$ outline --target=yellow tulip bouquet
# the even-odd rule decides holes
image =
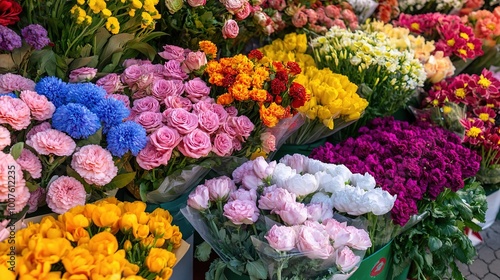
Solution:
[[[145,212],[146,204],[139,201],[131,202],[119,202],[114,197],[94,203],[75,207],[56,218],[49,216],[44,217],[40,223],[29,223],[27,227],[18,231],[14,239],[0,243],[0,275],[5,279],[35,279],[170,279],[177,259],[172,250],[181,246],[182,236],[178,227],[171,224],[172,218],[168,211],[158,208],[150,214]]]
[[[305,34],[289,33],[282,39],[277,39],[270,44],[262,48],[262,52],[271,59],[286,63],[290,61],[296,62],[303,70],[296,78],[296,82],[304,86],[311,98],[302,106],[298,110],[305,118],[305,122],[285,143],[302,145],[314,142],[322,138],[326,138],[347,125],[359,119],[368,105],[368,102],[357,94],[357,85],[349,81],[348,77],[343,75],[334,73],[328,68],[322,69],[318,69],[312,56],[306,54],[307,46],[307,38]]]

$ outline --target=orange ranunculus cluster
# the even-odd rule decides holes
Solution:
[[[172,250],[180,246],[182,237],[178,227],[171,225],[172,217],[168,211],[159,208],[151,213],[145,213],[146,205],[142,202],[120,202],[113,198],[109,198],[95,203],[73,208],[64,214],[57,217],[47,216],[42,219],[40,223],[31,223],[25,228],[20,230],[16,233],[15,246],[10,245],[7,240],[0,244],[0,274],[8,279],[15,279],[17,275],[21,279],[125,279],[129,280],[142,279],[169,279],[173,271],[173,267],[176,262],[176,257]],[[15,254],[15,267],[9,262],[12,258],[9,254]]]
[[[258,111],[260,120],[266,127],[274,127],[282,119],[289,117],[310,98],[309,95],[303,86],[292,81],[296,75],[300,74],[301,70],[298,64],[294,62],[289,62],[285,64],[281,62],[271,61],[262,55],[261,51],[255,50],[250,52],[248,56],[240,54],[232,57],[209,61],[206,68],[209,83],[217,87],[216,94],[217,103],[226,106],[236,106],[239,112],[246,109],[250,112]],[[253,122],[258,121],[251,118]]]

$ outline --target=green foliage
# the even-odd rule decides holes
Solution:
[[[464,231],[465,226],[477,231],[481,229],[472,220],[484,221],[486,208],[486,197],[483,189],[479,182],[469,179],[462,190],[455,192],[447,189],[437,197],[436,201],[423,201],[419,208],[423,212],[427,211],[429,214],[427,218],[395,239],[394,274],[396,275],[407,265],[411,263],[412,267],[409,277],[420,280],[452,278],[450,279],[464,279],[456,264],[455,260],[465,263],[471,263],[476,254],[476,250]]]

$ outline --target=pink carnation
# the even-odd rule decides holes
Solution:
[[[40,160],[34,153],[27,149],[23,149],[20,156],[19,157],[16,161],[21,167],[21,169],[28,172],[32,178],[37,179],[41,177],[42,168],[42,164]]]
[[[29,90],[34,90],[35,86],[35,84],[32,80],[28,79],[16,74],[7,73],[7,74],[0,75],[0,94],[2,94],[16,91]]]
[[[9,189],[13,189],[6,186],[14,186],[16,190],[21,189],[25,187],[25,180],[23,179],[23,175],[22,170],[20,166],[14,159],[11,154],[6,154],[0,151],[0,187],[0,202],[4,202],[8,201],[9,195]]]
[[[97,145],[88,145],[83,147],[72,156],[71,166],[88,184],[94,184],[98,186],[103,186],[109,183],[117,174],[118,170],[114,163],[111,153],[107,150]]]
[[[100,86],[109,94],[117,93],[118,92],[122,92],[124,87],[121,81],[120,80],[120,76],[115,73],[111,73],[97,80],[96,85]]]
[[[70,156],[76,148],[76,144],[73,139],[64,133],[54,129],[49,129],[44,131],[43,131],[36,134],[26,141],[26,144],[34,148],[36,152],[42,155],[48,155],[53,154],[59,156]]]
[[[47,204],[52,211],[58,214],[63,214],[73,207],[80,205],[84,205],[86,201],[86,192],[83,184],[74,178],[67,176],[61,176],[55,180],[48,186],[47,197]]]
[[[162,165],[167,165],[170,159],[172,154],[172,150],[165,150],[161,151],[157,150],[155,146],[149,141],[145,148],[141,150],[136,158],[136,160],[140,167],[146,170],[151,170],[158,167]]]
[[[15,197],[14,206],[13,208],[9,206],[7,208],[4,213],[6,215],[10,215],[15,214],[21,212],[28,203],[30,197],[30,193],[28,188],[25,186],[23,187],[16,187],[14,193],[10,192],[8,193],[12,196],[13,194]]]
[[[82,82],[91,80],[95,77],[97,73],[97,69],[89,67],[83,67],[76,69],[72,70],[69,76],[69,82],[74,83]]]
[[[11,144],[11,137],[10,133],[8,129],[2,126],[0,126],[0,151]]]
[[[26,139],[28,140],[31,139],[32,136],[39,132],[41,132],[52,128],[50,123],[48,122],[44,122],[31,128],[26,135]]]
[[[32,213],[36,211],[38,208],[38,206],[42,205],[45,201],[46,194],[46,190],[43,188],[40,187],[35,190],[36,191],[31,192],[30,199],[29,197],[28,204],[30,208],[29,207],[28,213]]]
[[[31,121],[30,114],[30,110],[28,106],[22,100],[8,96],[0,96],[0,124],[7,124],[11,126],[15,130],[20,130],[24,129],[28,127]]]
[[[21,92],[20,97],[22,101],[24,101],[31,111],[31,115],[35,120],[42,121],[52,118],[55,108],[54,104],[48,100],[45,96],[39,94],[33,91],[26,90]]]

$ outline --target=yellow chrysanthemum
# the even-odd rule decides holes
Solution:
[[[117,18],[115,17],[109,17],[106,22],[105,26],[107,30],[113,34],[118,34],[120,29],[120,23],[119,23]]]

